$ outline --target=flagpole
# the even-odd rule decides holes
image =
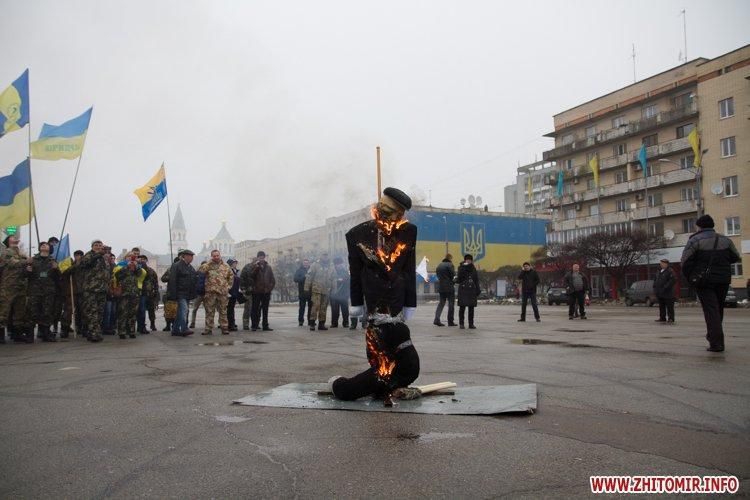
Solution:
[[[173,246],[171,230],[171,213],[169,203],[169,194],[167,193],[166,199],[167,205],[169,237],[170,257],[170,266],[174,259],[173,250]]]
[[[69,277],[70,290],[71,310],[72,314],[71,318],[71,322],[73,333],[73,339],[77,339],[77,325],[75,320],[76,318],[76,312],[73,281],[74,279],[71,271]]]
[[[649,218],[650,206],[650,202],[648,196],[648,161],[644,170],[645,193],[646,207],[646,247],[647,245],[646,252],[647,261],[646,268],[646,279],[649,279],[650,255],[650,240],[649,242],[650,235]]]
[[[376,171],[377,178],[377,192],[376,201],[380,199],[381,193],[381,150],[380,146],[376,146],[376,164],[377,172]]]
[[[82,158],[86,143],[84,138],[84,140],[79,157],[78,155],[78,160],[74,176],[74,180],[72,185],[62,227],[60,235],[60,241],[62,241],[64,235],[64,231],[67,221],[74,191],[76,184],[80,166]],[[90,121],[91,117],[89,115],[89,121],[86,130],[86,135],[90,125]]]

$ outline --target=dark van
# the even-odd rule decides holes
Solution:
[[[658,302],[657,298],[653,290],[653,280],[643,280],[634,282],[626,291],[625,296],[625,304],[628,306],[632,306],[636,303],[643,303],[649,307]]]

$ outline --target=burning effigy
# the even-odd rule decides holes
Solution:
[[[354,400],[371,394],[388,402],[394,391],[408,387],[419,376],[419,357],[410,337],[410,330],[405,323],[413,314],[416,307],[416,255],[417,227],[405,220],[405,212],[411,208],[411,198],[399,189],[388,187],[383,192],[377,204],[372,207],[372,219],[354,227],[346,234],[351,280],[351,316],[363,316],[367,322],[365,338],[367,357],[370,368],[350,378],[338,377],[331,378],[331,389],[335,397],[342,400]]]

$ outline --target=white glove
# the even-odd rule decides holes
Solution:
[[[364,314],[364,307],[362,306],[351,306],[349,309],[349,316],[354,317],[362,317]]]
[[[413,317],[416,310],[416,307],[405,307],[404,306],[403,311],[404,320],[408,321],[409,320]]]

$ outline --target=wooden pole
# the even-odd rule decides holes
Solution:
[[[376,163],[377,173],[376,171],[377,179],[377,188],[376,201],[380,199],[381,193],[382,192],[381,185],[381,150],[380,146],[376,146]]]
[[[73,280],[73,274],[72,271],[69,275],[70,292],[71,308],[72,315],[71,318],[71,322],[73,333],[73,338],[76,339],[77,337],[76,311],[75,302]]]

